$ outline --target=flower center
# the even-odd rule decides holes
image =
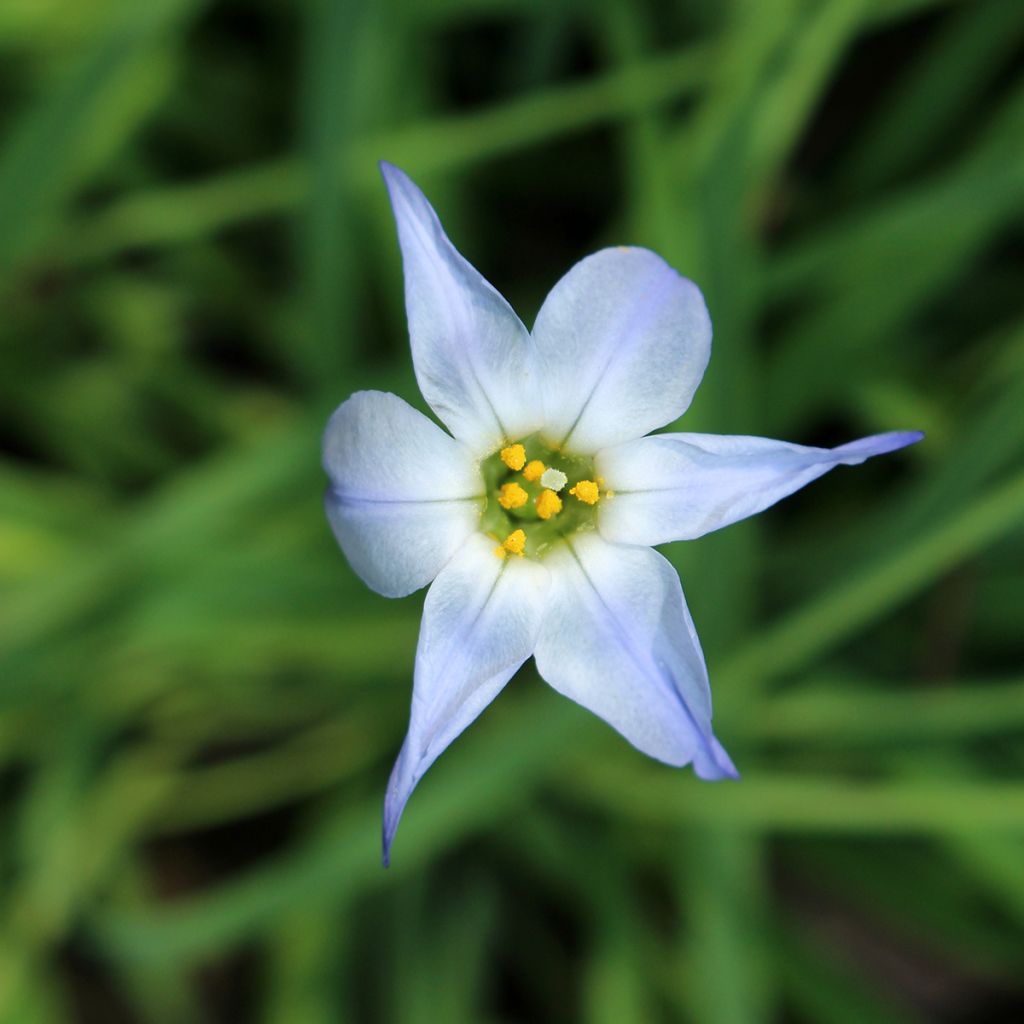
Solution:
[[[482,461],[481,468],[487,496],[481,519],[481,529],[496,541],[495,555],[501,559],[512,555],[539,558],[561,538],[596,526],[596,515],[603,481],[595,478],[591,459],[565,454],[535,434],[510,444]]]

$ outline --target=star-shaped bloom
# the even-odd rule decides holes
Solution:
[[[920,440],[920,432],[886,432],[827,450],[756,437],[652,432],[685,412],[710,359],[711,323],[700,290],[651,251],[632,247],[603,249],[577,263],[551,290],[529,332],[501,295],[454,248],[426,197],[401,170],[382,163],[398,229],[413,361],[420,390],[448,433],[396,396],[374,391],[356,392],[335,411],[324,433],[323,462],[331,481],[325,504],[333,531],[353,568],[372,589],[388,597],[401,597],[429,584],[417,649],[409,730],[387,786],[383,832],[385,864],[401,813],[414,787],[436,758],[480,714],[531,655],[547,684],[602,718],[640,751],[672,766],[691,765],[701,779],[736,778],[736,768],[712,732],[710,691],[705,661],[677,574],[652,545],[697,537],[763,510],[839,464],[853,465]]]

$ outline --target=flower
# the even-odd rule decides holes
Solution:
[[[635,247],[605,248],[577,263],[550,291],[530,333],[500,294],[454,249],[426,197],[402,171],[384,162],[382,169],[399,231],[413,362],[423,396],[450,433],[391,393],[356,392],[335,411],[325,430],[322,461],[331,481],[325,504],[334,534],[353,568],[373,590],[394,598],[429,585],[417,649],[409,730],[387,787],[383,828],[384,864],[406,801],[429,766],[495,697],[530,655],[547,684],[605,720],[641,752],[673,766],[691,765],[701,779],[735,778],[737,770],[712,732],[710,690],[704,658],[676,571],[651,545],[697,537],[761,511],[834,467],[896,450],[922,438],[918,432],[885,433],[826,450],[755,437],[678,433],[647,435],[685,412],[710,358],[711,324],[700,290],[651,251]]]

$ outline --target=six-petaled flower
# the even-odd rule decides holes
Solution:
[[[429,584],[418,643],[409,729],[386,791],[383,838],[385,864],[400,815],[415,785],[437,757],[484,709],[532,654],[541,677],[556,690],[600,716],[643,753],[711,780],[737,776],[735,767],[712,732],[710,691],[703,654],[675,570],[651,546],[700,536],[764,509],[839,464],[853,465],[920,440],[919,432],[887,432],[827,450],[756,437],[676,433],[646,435],[678,418],[688,406],[710,358],[711,324],[700,290],[649,250],[627,247],[601,250],[578,263],[553,287],[529,332],[499,293],[457,252],[425,197],[403,172],[383,163],[402,250],[412,356],[421,392],[450,435],[393,394],[357,392],[336,410],[325,431],[323,457],[331,483],[325,504],[335,535],[354,569],[371,588],[386,596],[399,597]]]

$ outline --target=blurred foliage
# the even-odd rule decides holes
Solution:
[[[0,8],[0,747],[1,764],[0,1020],[16,1022],[593,1022],[986,1022],[1024,1019],[1024,292],[1024,8],[1018,0],[693,0],[687,3],[478,0],[4,0]],[[529,668],[438,764],[412,798],[388,873],[378,865],[382,788],[404,732],[421,595],[390,603],[366,591],[337,552],[322,515],[318,433],[331,407],[360,386],[392,389],[418,404],[406,344],[398,250],[375,163],[382,156],[404,167],[433,198],[455,242],[530,320],[556,277],[598,245],[622,242],[652,246],[705,289],[717,332],[711,368],[685,427],[829,444],[879,430],[925,428],[927,442],[897,456],[831,475],[757,520],[667,552],[679,567],[710,664],[718,731],[745,779],[714,786],[645,760],[595,719],[546,690]]]

